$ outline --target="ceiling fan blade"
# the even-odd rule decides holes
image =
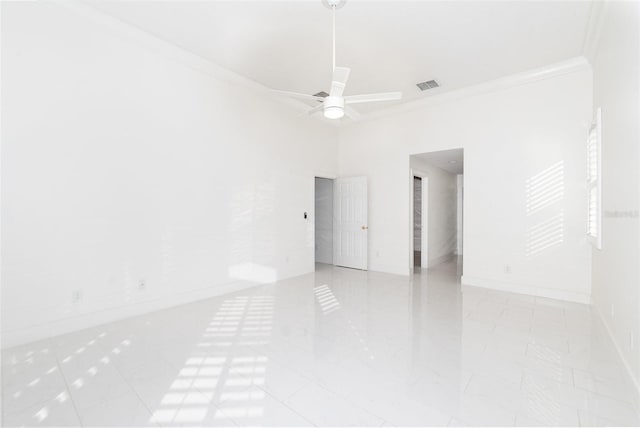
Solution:
[[[322,103],[321,103],[316,106],[309,110],[308,110],[307,114],[310,116],[322,110],[324,106],[323,105]]]
[[[397,100],[402,98],[402,92],[388,92],[386,93],[368,94],[348,96],[344,97],[346,104],[350,104],[370,102]]]
[[[331,86],[330,91],[330,96],[341,97],[343,93],[350,73],[350,69],[345,67],[335,67],[333,74]]]
[[[351,107],[347,106],[346,105],[344,110],[346,116],[353,120],[358,120],[361,118],[361,114],[357,111]]]
[[[321,102],[325,99],[322,97],[305,94],[286,91],[278,90],[271,90],[276,93],[294,98],[301,99],[309,101],[317,101]]]

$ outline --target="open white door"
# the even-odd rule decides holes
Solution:
[[[368,242],[367,199],[367,177],[352,177],[350,178],[338,178],[334,180],[334,263],[339,266],[367,270]]]

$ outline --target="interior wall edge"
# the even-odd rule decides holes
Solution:
[[[593,63],[597,55],[601,33],[604,24],[604,20],[608,5],[608,0],[604,0],[602,1],[592,2],[591,9],[583,46],[583,53],[585,57],[591,63]]]

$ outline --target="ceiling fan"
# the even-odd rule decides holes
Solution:
[[[309,116],[323,110],[325,118],[334,119],[342,118],[345,114],[352,119],[356,119],[360,116],[358,112],[348,105],[351,104],[395,100],[401,99],[403,93],[399,92],[391,92],[359,95],[343,96],[344,90],[350,73],[350,69],[346,67],[336,67],[336,48],[335,21],[336,9],[343,7],[347,0],[322,0],[323,4],[332,10],[333,32],[333,72],[331,85],[329,94],[325,96],[304,94],[277,90],[276,92],[295,98],[311,101],[320,102],[317,106],[308,111]]]

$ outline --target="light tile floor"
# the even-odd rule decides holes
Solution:
[[[632,403],[633,390],[614,351],[595,314],[588,306],[474,288],[459,289],[459,264],[452,262],[409,278],[319,265],[316,273],[154,313],[3,351],[2,368],[3,425],[8,426],[307,426],[360,426],[558,425],[639,425]]]

